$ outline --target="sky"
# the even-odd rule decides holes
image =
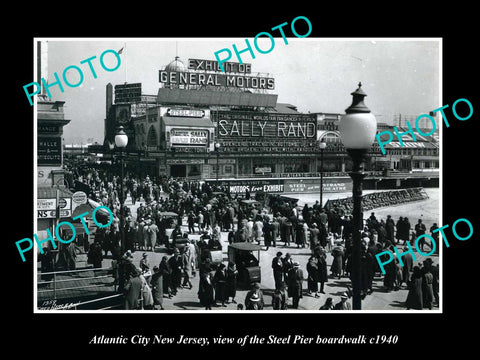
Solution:
[[[438,39],[428,39],[367,38],[363,39],[319,38],[287,38],[288,44],[281,38],[276,38],[273,50],[266,55],[256,51],[254,60],[248,52],[242,53],[242,61],[251,64],[252,74],[260,73],[275,78],[275,90],[269,92],[278,95],[277,102],[295,105],[303,113],[314,112],[343,113],[351,103],[351,94],[361,80],[363,90],[367,93],[365,103],[380,122],[390,123],[393,116],[398,114],[414,116],[427,113],[443,105],[440,101],[441,43]],[[82,69],[84,78],[80,86],[71,88],[63,83],[64,93],[56,85],[49,88],[54,101],[65,101],[65,118],[72,121],[64,128],[65,144],[80,144],[95,141],[103,144],[106,95],[106,84],[142,83],[142,94],[156,95],[160,86],[158,72],[178,55],[181,61],[188,66],[188,58],[215,60],[215,52],[225,48],[232,50],[232,43],[242,50],[245,46],[245,38],[168,38],[122,39],[118,38],[96,39],[41,38],[48,41],[48,73],[50,83],[54,81],[54,71],[61,79],[64,68],[74,64]],[[123,48],[120,66],[110,73],[102,68],[99,61],[100,55],[106,50],[118,51]],[[106,67],[113,68],[116,64],[113,54],[107,53],[104,58]],[[69,69],[66,76],[71,83],[79,82],[78,72]],[[94,78],[87,64],[80,61],[96,56],[91,62],[98,77]],[[271,46],[269,38],[261,38],[258,44],[261,49],[267,49]],[[229,61],[238,62],[234,54]]]

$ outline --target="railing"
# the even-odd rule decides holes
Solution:
[[[97,299],[86,301],[75,304],[73,307],[74,310],[77,310],[78,307],[81,306],[88,304],[98,303],[99,302],[112,299],[117,298],[123,297],[123,294],[115,294],[117,295],[113,295],[105,297],[104,297]],[[118,305],[115,305],[111,306],[104,307],[100,308],[96,310],[106,310],[118,307]]]
[[[37,295],[39,300],[46,300],[49,293],[48,299],[57,299],[60,293],[63,295],[60,297],[73,297],[86,296],[100,292],[107,287],[113,287],[113,291],[117,291],[114,282],[113,270],[110,266],[109,268],[92,268],[77,270],[37,273],[40,278],[37,282]],[[46,278],[52,280],[47,280],[39,281]],[[77,286],[75,282],[81,282]],[[100,273],[105,275],[96,276]],[[91,291],[96,288],[96,291]],[[87,292],[83,290],[88,289]]]

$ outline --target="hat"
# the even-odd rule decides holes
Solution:
[[[253,295],[252,293],[252,297],[251,295],[250,301],[258,301],[260,300],[259,296],[255,293]]]
[[[341,296],[341,299],[348,299],[349,295],[348,297],[348,293],[344,292]]]
[[[276,256],[280,256],[283,255],[282,252],[277,252]]]
[[[423,263],[426,264],[433,264],[433,262],[431,258],[428,258],[424,260]]]
[[[313,227],[317,227],[317,223],[313,223],[312,225]]]
[[[294,267],[298,267],[301,265],[297,262],[294,262],[293,265]]]
[[[143,253],[142,256],[143,257],[147,257],[147,253]]]

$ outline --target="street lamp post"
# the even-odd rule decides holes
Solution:
[[[319,142],[319,146],[321,153],[321,159],[320,178],[320,207],[323,207],[323,157],[324,149],[325,149],[327,145],[325,141],[323,139]]]
[[[216,189],[218,192],[218,186],[219,168],[219,155],[220,143],[218,142],[215,143],[216,159]]]
[[[352,306],[353,310],[361,310],[361,254],[362,250],[361,237],[361,232],[363,228],[362,197],[362,183],[365,176],[364,170],[364,163],[367,153],[373,142],[375,137],[377,125],[375,117],[366,106],[363,101],[366,94],[361,88],[361,82],[358,87],[351,95],[353,96],[352,104],[345,110],[346,114],[342,116],[339,125],[339,130],[342,142],[353,161],[353,168],[349,175],[353,181],[353,243],[351,276],[353,293]]]
[[[120,220],[121,242],[121,248],[122,254],[125,250],[125,242],[124,221],[125,223],[124,208],[125,197],[124,190],[124,155],[123,151],[126,147],[128,143],[128,136],[125,134],[123,126],[120,126],[117,131],[115,138],[115,145],[120,151],[121,174],[120,185],[120,192],[119,196],[120,204]]]

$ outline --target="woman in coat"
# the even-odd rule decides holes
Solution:
[[[303,223],[299,221],[295,226],[295,233],[296,231],[295,241],[297,245],[297,248],[301,246],[301,247],[305,247],[306,242],[305,241],[305,235]]]
[[[227,302],[230,297],[232,298],[232,303],[236,303],[235,298],[236,294],[237,280],[238,269],[237,271],[236,266],[233,262],[229,262],[226,272],[226,284],[225,295]]]
[[[168,258],[167,256],[163,256],[159,266],[159,270],[162,275],[163,281],[163,291],[167,293],[169,298],[173,297],[172,296],[172,292],[171,275],[172,272],[169,264],[167,260]]]
[[[205,310],[212,310],[211,305],[215,302],[214,297],[214,290],[212,281],[212,277],[210,271],[210,267],[205,271],[201,272],[199,285],[198,296],[201,305],[205,306]]]
[[[422,310],[423,308],[422,277],[421,271],[418,266],[414,266],[412,276],[408,286],[409,291],[407,297],[405,304],[407,310],[412,309],[418,310]]]
[[[424,262],[423,275],[422,280],[423,306],[431,310],[433,305],[434,297],[433,286],[433,282],[434,278],[432,273],[430,269],[430,265]]]
[[[342,245],[341,246],[341,241],[336,241],[336,246],[333,248],[331,253],[333,257],[333,261],[331,267],[331,272],[333,276],[338,276],[338,280],[339,279],[341,278],[343,265],[344,249]]]
[[[318,268],[318,260],[316,257],[312,256],[309,259],[306,267],[308,276],[307,281],[308,291],[308,295],[312,295],[313,292],[316,299],[319,297],[318,292],[318,277],[319,273]]]
[[[164,310],[163,305],[163,278],[162,274],[157,266],[154,266],[153,269],[154,274],[153,274],[151,279],[152,293],[154,304],[154,309],[157,309]]]
[[[225,267],[223,263],[219,265],[219,266],[215,273],[214,277],[215,291],[215,301],[220,301],[222,306],[226,308],[225,302],[228,298],[226,295],[226,285],[227,277]]]
[[[325,294],[324,290],[324,286],[325,282],[328,282],[328,274],[326,256],[325,252],[321,247],[318,252],[317,258],[318,276],[318,282],[320,282],[320,293]]]

